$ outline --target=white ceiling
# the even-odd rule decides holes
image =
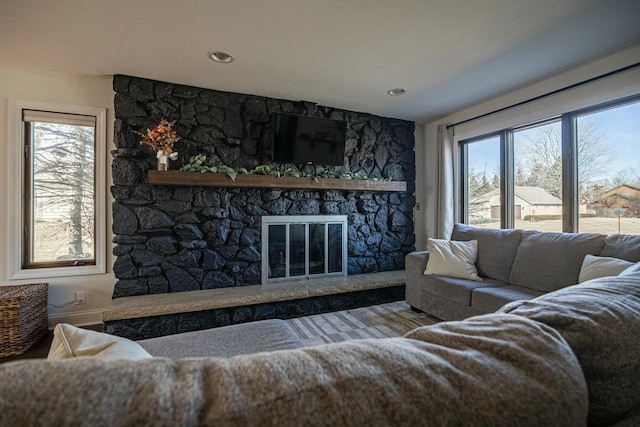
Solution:
[[[195,86],[285,99],[311,101],[325,105],[424,123],[594,59],[611,52],[640,42],[640,0],[211,0],[0,0],[0,65],[92,75],[124,74]],[[236,56],[232,64],[216,64],[205,56],[210,50],[225,50]],[[396,87],[407,88],[407,95],[388,97],[386,90]]]

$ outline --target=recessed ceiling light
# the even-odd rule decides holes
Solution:
[[[221,51],[211,51],[207,54],[210,59],[211,59],[216,62],[221,63],[229,63],[233,62],[234,59],[232,55],[227,52]]]
[[[394,88],[387,91],[387,94],[391,96],[397,96],[402,95],[406,93],[406,89],[402,88]]]

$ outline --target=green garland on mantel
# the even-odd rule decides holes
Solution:
[[[226,166],[207,166],[204,164],[206,160],[206,155],[201,154],[196,156],[192,156],[189,163],[181,167],[179,171],[192,172],[199,172],[204,173],[208,172],[215,173],[225,173],[235,182],[237,175],[244,174],[267,175],[281,177],[305,177],[312,178],[317,181],[318,178],[332,178],[361,180],[380,181],[392,181],[393,175],[386,178],[370,178],[349,172],[339,174],[328,171],[324,171],[322,175],[317,176],[291,168],[283,170],[275,169],[268,165],[260,165],[250,170],[243,168],[233,168]]]

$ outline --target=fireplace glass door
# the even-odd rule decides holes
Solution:
[[[289,276],[305,276],[306,245],[306,235],[305,224],[291,224],[289,227]]]
[[[262,220],[262,283],[279,280],[328,275],[346,275],[346,254],[346,237],[347,221],[346,216],[264,216]]]

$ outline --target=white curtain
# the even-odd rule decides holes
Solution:
[[[456,157],[455,145],[453,134],[453,127],[447,129],[447,125],[438,125],[438,147],[437,185],[436,188],[437,199],[436,222],[436,237],[442,239],[449,239],[451,234],[455,220],[455,169],[454,165]]]

